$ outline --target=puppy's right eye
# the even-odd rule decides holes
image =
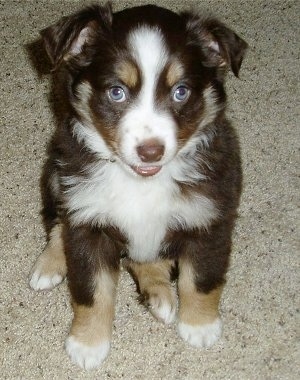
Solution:
[[[111,100],[115,102],[124,102],[126,99],[126,94],[123,88],[119,86],[112,86],[108,91],[108,95]]]

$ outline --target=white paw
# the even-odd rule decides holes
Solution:
[[[213,323],[202,325],[198,325],[194,326],[181,322],[178,325],[178,331],[180,336],[191,345],[195,347],[209,348],[219,339],[222,333],[222,322],[220,318],[217,318]]]
[[[32,276],[29,283],[31,288],[32,288],[37,291],[38,290],[48,290],[52,289],[57,285],[62,282],[63,278],[63,276],[59,274],[53,274],[52,276],[48,275],[42,275],[39,270],[35,270]]]
[[[67,339],[65,344],[66,350],[70,358],[73,363],[79,365],[82,369],[90,370],[98,367],[104,360],[107,356],[109,352],[110,348],[110,342],[106,341],[96,346],[89,346],[84,344],[77,341],[75,337],[69,336]]]
[[[170,324],[175,321],[176,311],[176,307],[171,305],[169,302],[161,300],[157,297],[153,297],[148,300],[149,306],[148,306],[150,311],[154,316],[156,318],[166,324]]]

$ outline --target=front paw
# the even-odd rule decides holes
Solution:
[[[31,288],[37,291],[40,290],[50,290],[52,289],[63,281],[64,277],[63,275],[56,273],[48,274],[44,274],[38,269],[37,269],[32,273],[31,278],[29,284]]]
[[[73,363],[78,365],[82,368],[86,370],[91,370],[96,368],[100,366],[107,356],[110,350],[110,342],[106,341],[94,346],[90,346],[78,341],[75,337],[71,335],[67,339],[65,344],[66,350],[70,358]]]
[[[66,276],[67,269],[64,257],[62,253],[60,258],[56,252],[53,253],[50,248],[46,248],[46,249],[38,258],[31,272],[30,277],[29,284],[31,288],[37,291],[40,290],[50,290],[62,282]]]
[[[58,224],[52,229],[50,236],[50,240],[47,245],[45,249],[38,258],[35,264],[32,269],[30,276],[29,284],[32,289],[37,290],[50,290],[63,281],[66,276],[67,270],[66,262],[61,234],[62,226]]]
[[[175,321],[176,315],[176,300],[172,293],[170,293],[169,297],[163,297],[162,298],[160,294],[153,294],[148,298],[147,305],[150,311],[154,317],[165,324],[170,324]]]
[[[196,325],[191,325],[181,322],[178,325],[178,331],[183,340],[187,341],[191,345],[195,347],[208,348],[218,341],[221,336],[222,332],[222,322],[220,318],[218,318],[213,322],[208,324]]]

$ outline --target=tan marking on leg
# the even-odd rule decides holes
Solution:
[[[111,340],[114,312],[116,292],[116,286],[119,274],[102,271],[96,279],[96,285],[94,295],[94,303],[90,307],[73,303],[74,318],[70,332],[70,336],[74,336],[78,342],[88,346],[95,346],[102,342]]]
[[[31,272],[31,279],[30,284],[33,288],[37,290],[41,289],[50,289],[56,285],[64,279],[66,275],[67,271],[66,260],[64,252],[64,248],[62,236],[63,224],[56,224],[53,228],[50,234],[50,238],[48,243],[45,249],[38,258]],[[47,280],[48,278],[48,287],[47,284]]]
[[[46,270],[45,274],[54,273],[56,272],[65,276],[67,271],[65,254],[64,253],[64,246],[62,236],[62,232],[63,228],[62,224],[55,225],[50,234],[50,238],[48,243],[42,255],[41,260],[48,265],[44,265]]]
[[[151,287],[156,285],[165,284],[165,285],[170,284],[170,272],[174,261],[168,260],[164,260],[151,263],[138,263],[128,259],[124,262],[126,268],[133,273],[133,275],[137,278],[141,292],[146,291]]]
[[[151,313],[158,319],[166,323],[170,323],[174,320],[176,311],[176,296],[170,280],[170,273],[173,263],[171,260],[164,260],[152,263],[137,263],[128,259],[125,264],[125,265],[129,271],[137,281],[139,286],[139,289],[147,304]]]
[[[207,294],[199,292],[197,290],[194,283],[194,274],[191,265],[187,262],[180,261],[178,288],[179,296],[179,320],[189,325],[200,325],[209,324],[215,321],[219,317],[218,307],[223,288],[222,286],[218,287]]]

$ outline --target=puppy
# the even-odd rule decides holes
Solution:
[[[67,276],[72,300],[74,318],[66,344],[66,349],[72,361],[87,369],[96,368],[107,357],[110,348],[116,291],[121,258],[126,255],[125,264],[136,280],[141,294],[155,317],[168,325],[177,318],[179,335],[194,347],[211,347],[220,337],[222,327],[218,307],[229,261],[232,234],[241,190],[241,168],[237,135],[225,117],[226,98],[223,79],[230,68],[237,77],[247,46],[246,42],[217,20],[187,12],[179,14],[153,5],[136,7],[113,14],[110,4],[102,6],[94,5],[64,19],[42,31],[45,47],[60,81],[64,101],[63,119],[54,137],[44,177],[46,194],[44,211],[49,237],[48,244],[32,269],[30,284],[34,290],[52,289]],[[178,303],[170,277],[175,267],[178,273]]]

